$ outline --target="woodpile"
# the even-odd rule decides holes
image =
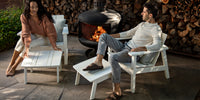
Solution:
[[[161,4],[160,7],[162,9],[159,16],[158,21],[162,27],[162,30],[166,33],[168,34],[167,43],[166,43],[170,48],[171,50],[176,51],[188,53],[193,54],[200,54],[200,0],[172,0],[167,4]]]
[[[78,34],[78,15],[83,12],[88,10],[93,9],[93,0],[41,0],[44,7],[51,13],[56,15],[63,14],[65,15],[65,19],[67,20],[66,24],[67,23],[69,27],[70,33],[74,34]],[[121,23],[121,28],[119,28],[119,31],[122,31],[127,30],[133,27],[143,20],[141,20],[141,18],[140,14],[142,10],[142,5],[147,1],[145,0],[107,0],[107,9],[111,9],[116,11],[121,14],[122,18],[123,18]],[[139,16],[139,20],[138,18]]]
[[[168,34],[168,37],[166,43],[170,48],[170,50],[172,50],[180,52],[184,52],[192,54],[198,54],[200,55],[200,22],[200,0],[154,0],[157,1],[161,1],[159,4],[159,15],[157,20],[163,31],[164,32]],[[43,4],[47,9],[47,10],[53,14],[64,14],[67,21],[66,23],[68,24],[69,28],[70,34],[78,34],[78,18],[79,14],[83,12],[88,10],[93,9],[93,0],[41,0]],[[119,30],[119,31],[123,31],[128,30],[134,27],[143,20],[142,19],[141,13],[143,9],[143,4],[148,0],[107,0],[107,4],[106,8],[114,10],[121,14],[122,19],[120,23]]]
[[[47,9],[51,14],[60,15],[60,14],[65,15],[66,23],[68,24],[70,32],[71,33],[77,34],[78,24],[77,26],[78,20],[78,16],[80,13],[85,11],[91,8],[90,5],[91,7],[90,1],[92,0],[89,0],[85,2],[84,2],[81,0],[41,0],[44,7],[47,8]]]

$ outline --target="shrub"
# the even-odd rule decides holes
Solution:
[[[19,36],[17,36],[17,34],[21,29],[21,27],[20,16],[22,12],[22,8],[14,7],[15,6],[2,10],[0,10],[0,51],[1,51],[14,47],[16,43],[19,38]]]

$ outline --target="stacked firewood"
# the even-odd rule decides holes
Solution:
[[[161,6],[162,10],[159,12],[161,13],[159,17],[158,21],[164,32],[168,34],[168,37],[166,43],[170,48],[171,50],[188,53],[195,54],[200,54],[200,0],[172,0],[167,4],[162,4]]]
[[[107,0],[107,7],[108,9],[112,9],[118,12],[118,14],[119,12],[122,18],[121,21],[119,28],[119,31],[125,31],[130,29],[134,27],[142,21],[142,18],[141,13],[143,9],[143,4],[148,0],[111,0],[108,2]]]
[[[157,20],[163,31],[164,32],[168,34],[168,39],[167,37],[166,43],[170,48],[170,50],[181,52],[184,52],[192,54],[194,53],[196,54],[200,54],[200,4],[200,0],[151,0],[154,1],[164,1],[159,3],[158,2],[159,8],[159,15],[157,19]],[[70,33],[73,34],[78,34],[78,18],[79,14],[83,12],[88,10],[93,9],[93,0],[41,0],[43,4],[47,9],[47,10],[53,14],[61,14],[65,15],[66,23],[68,24]],[[123,31],[128,30],[134,27],[143,20],[142,19],[141,13],[143,9],[143,4],[147,1],[151,1],[149,0],[106,0],[107,4],[106,8],[111,9],[116,11],[121,14],[122,19],[120,23],[119,30],[117,31]],[[166,1],[168,2],[163,2]]]
[[[88,11],[86,10],[91,9],[92,3],[91,5],[92,1],[90,0],[85,1],[79,0],[41,0],[44,7],[47,8],[47,12],[48,11],[52,14],[57,15],[61,15],[59,14],[65,15],[66,23],[67,23],[69,27],[70,33],[75,34],[77,34],[78,27],[77,23],[78,25],[78,16],[81,12]]]
[[[93,0],[41,0],[44,7],[51,13],[57,15],[61,14],[65,15],[65,19],[67,20],[66,24],[67,23],[69,27],[70,33],[74,34],[78,34],[78,15],[83,12],[88,10],[93,9]],[[119,25],[123,26],[118,29],[121,31],[128,30],[136,25],[140,22],[142,21],[140,14],[142,10],[142,5],[147,1],[145,0],[107,0],[107,4],[106,8],[114,10],[121,14],[122,18],[121,24]]]

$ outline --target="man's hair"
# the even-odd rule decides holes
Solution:
[[[157,18],[156,17],[158,13],[158,9],[155,3],[156,2],[148,2],[144,4],[145,5],[143,6],[147,8],[147,11],[148,13],[153,15],[153,18]]]

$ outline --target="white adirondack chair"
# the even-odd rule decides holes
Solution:
[[[134,93],[135,91],[136,78],[136,74],[139,74],[151,72],[163,71],[165,72],[165,76],[168,80],[169,76],[170,78],[169,74],[167,58],[166,51],[168,48],[164,43],[166,39],[167,35],[163,33],[162,34],[162,41],[163,45],[157,53],[152,62],[153,63],[151,63],[147,65],[137,62],[136,61],[136,57],[139,55],[141,55],[153,53],[156,51],[147,51],[135,52],[131,52],[127,53],[133,58],[130,59],[132,59],[131,63],[119,63],[122,69],[131,75],[131,82],[130,86],[131,88],[131,92]],[[163,64],[158,66],[155,65],[160,54],[160,52],[162,56],[162,60]],[[108,48],[108,56],[109,56],[111,52],[110,48]]]
[[[67,40],[67,35],[69,34],[68,29],[68,25],[66,24],[65,23],[66,20],[64,19],[64,15],[52,15],[52,16],[54,20],[54,25],[56,29],[57,33],[58,40],[59,38],[63,38],[59,40],[61,41],[57,41],[56,44],[59,48],[61,48],[64,53],[64,65],[67,65],[68,63],[68,55]],[[44,50],[43,47],[48,47],[46,46],[40,46],[37,48],[41,48],[39,49]],[[20,35],[21,34],[21,30],[20,33],[19,31],[17,35]],[[61,28],[62,28],[61,31],[57,31]],[[57,24],[59,27],[56,27]],[[48,46],[50,46],[49,44]],[[64,25],[61,25],[62,24]]]
[[[57,46],[61,47],[63,52],[64,52],[64,64],[67,65],[68,63],[68,55],[67,40],[67,36],[69,33],[68,29],[68,25],[66,24],[64,24],[63,30],[61,32],[63,33],[58,34],[60,33],[57,33],[58,37],[61,35],[63,35],[60,37],[63,37],[63,40],[59,42],[56,42]],[[60,20],[64,19],[64,15],[52,15],[53,18],[56,24],[57,20],[59,22],[58,20]],[[65,21],[63,22],[65,23]],[[56,25],[55,23],[54,25]]]

